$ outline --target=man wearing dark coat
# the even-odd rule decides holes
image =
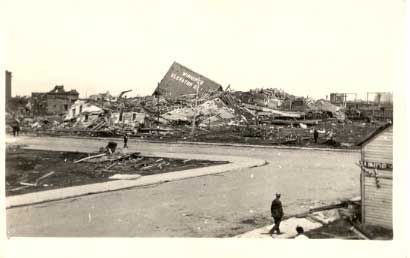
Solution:
[[[273,227],[269,232],[270,234],[274,234],[275,232],[276,231],[279,235],[280,233],[280,228],[279,230],[280,223],[283,217],[283,211],[282,204],[280,200],[281,195],[280,193],[276,193],[276,198],[272,201],[271,208],[271,214],[273,218],[274,222],[274,226]]]
[[[314,134],[314,142],[317,143],[318,138],[319,134],[317,130],[318,129],[314,129],[313,136]]]
[[[125,133],[123,137],[124,143],[124,147],[122,148],[128,148],[127,141],[128,143],[128,135],[126,134]]]

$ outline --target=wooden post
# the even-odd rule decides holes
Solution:
[[[156,94],[157,100],[157,136],[159,136],[159,120],[160,116],[159,103],[159,94],[158,90],[159,88],[159,84],[158,82]]]
[[[193,137],[195,133],[195,129],[196,117],[196,111],[198,103],[198,96],[199,88],[199,84],[197,84],[195,100],[194,113],[192,123],[191,136]]]
[[[361,171],[360,172],[360,178],[361,202],[361,223],[364,224],[365,222],[365,183],[364,185],[365,181],[363,170],[363,169],[364,168],[360,167]],[[365,165],[364,164],[364,157],[363,148],[361,151],[361,166]]]

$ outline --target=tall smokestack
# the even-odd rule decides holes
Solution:
[[[12,90],[11,86],[12,88],[11,82],[12,84],[12,73],[6,70],[5,73],[5,78],[6,94],[6,104],[11,98]]]

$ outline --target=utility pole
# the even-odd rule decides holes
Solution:
[[[199,84],[196,84],[196,93],[195,100],[194,113],[193,117],[192,124],[191,136],[194,137],[195,131],[196,115],[196,111],[198,103]]]
[[[155,94],[157,98],[157,135],[159,135],[159,120],[160,116],[159,101],[159,91],[158,93],[159,86],[159,82],[158,84],[156,94]]]

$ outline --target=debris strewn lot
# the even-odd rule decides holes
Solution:
[[[15,147],[7,149],[6,156],[6,195],[8,196],[53,189],[72,186],[103,182],[119,179],[130,179],[137,178],[138,175],[142,176],[172,172],[189,169],[227,163],[223,162],[202,160],[189,160],[142,156],[137,153],[116,153],[109,155],[95,153],[91,154],[76,152],[60,152],[24,149]],[[96,155],[99,157],[92,158],[88,158]]]
[[[14,106],[10,106],[6,114],[7,128],[10,133],[17,124],[23,134],[58,136],[121,137],[126,133],[131,138],[150,139],[162,141],[186,141],[223,142],[253,144],[338,148],[352,148],[369,134],[393,119],[393,108],[392,101],[382,101],[378,98],[370,101],[345,101],[341,103],[322,99],[316,100],[306,97],[298,97],[279,89],[256,89],[245,92],[235,91],[229,88],[224,90],[220,89],[201,95],[191,94],[191,88],[172,98],[167,94],[127,98],[123,98],[121,93],[118,99],[103,93],[98,101],[93,98],[77,100],[67,111],[59,114],[49,114],[35,110],[19,113]],[[31,99],[15,99],[16,104],[35,101]],[[320,133],[317,143],[313,138],[314,129]]]

